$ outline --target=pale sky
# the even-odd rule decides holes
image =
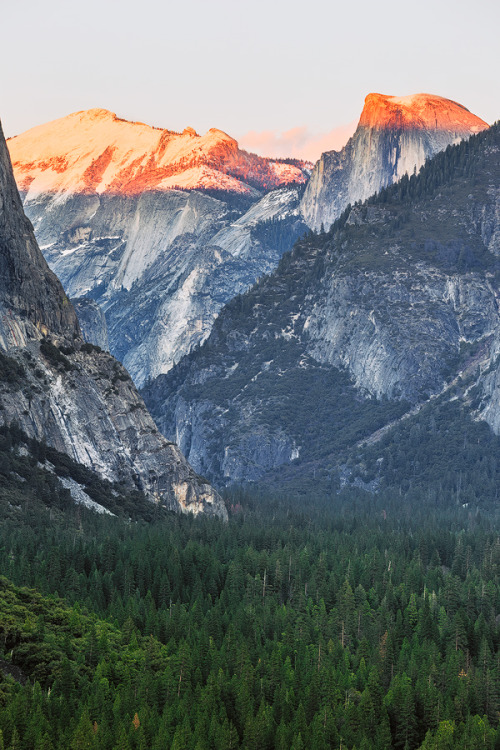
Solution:
[[[495,0],[412,0],[364,0],[345,2],[318,0],[256,0],[237,3],[233,0],[139,0],[22,0],[2,0],[0,116],[7,136],[79,110],[102,106],[121,117],[179,131],[190,125],[201,133],[216,126],[238,139],[243,146],[265,155],[317,157],[322,150],[341,146],[357,123],[367,92],[404,96],[423,91],[456,100],[490,123],[500,118],[500,4]]]

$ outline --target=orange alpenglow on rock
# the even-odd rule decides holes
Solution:
[[[487,123],[456,102],[439,96],[421,93],[402,97],[371,93],[366,96],[358,126],[354,134],[340,151],[331,151],[323,153],[313,170],[301,203],[301,212],[307,224],[318,231],[322,223],[326,229],[339,217],[348,204],[363,201],[375,193],[420,168],[425,162],[450,145],[458,143],[488,128]]]
[[[489,127],[488,124],[457,102],[438,96],[423,93],[401,97],[372,93],[366,96],[365,103],[358,125],[375,129],[411,129],[456,131],[471,134],[479,132]]]
[[[306,181],[305,173],[299,165],[287,164],[248,153],[239,149],[237,141],[214,127],[201,137],[191,126],[179,133],[121,119],[103,108],[78,112],[34,128],[8,140],[8,145],[19,189],[31,199],[43,193],[67,193],[136,195],[146,191],[164,191],[177,188],[188,190],[199,189],[223,190],[243,194]]]

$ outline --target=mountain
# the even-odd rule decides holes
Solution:
[[[433,157],[416,176],[406,177],[359,206],[348,208],[328,233],[310,234],[284,255],[276,271],[228,304],[220,314],[207,341],[166,375],[159,376],[142,394],[163,434],[175,439],[196,468],[220,483],[271,478],[270,471],[293,464],[296,479],[309,467],[332,465],[351,454],[362,441],[372,440],[440,398],[457,401],[474,420],[485,420],[495,433],[500,434],[500,377],[497,370],[500,347],[500,126],[495,126]]]
[[[361,201],[401,178],[405,174],[411,174],[422,166],[426,160],[447,147],[487,128],[488,124],[457,103],[438,96],[423,94],[400,97],[372,93],[366,97],[364,107],[356,131],[342,150],[325,152],[315,166],[301,203],[301,209],[305,222],[318,231],[323,223],[326,229],[338,218],[347,205]]]
[[[427,95],[400,98],[369,94],[356,133],[342,151],[323,154],[306,186],[307,164],[266,159],[242,151],[234,140],[216,128],[201,136],[188,127],[182,134],[126,121],[103,109],[79,112],[31,130],[8,141],[25,211],[33,222],[42,251],[70,298],[95,300],[105,314],[108,333],[107,345],[98,314],[80,318],[86,339],[107,348],[126,366],[138,387],[168,370],[185,355],[206,339],[222,306],[276,268],[280,258],[310,226],[329,225],[349,204],[365,198],[425,162],[425,158],[487,125],[455,102]]]
[[[303,183],[305,179],[302,169],[295,164],[265,158],[240,150],[236,141],[221,130],[212,128],[202,137],[191,126],[179,133],[124,120],[103,108],[78,112],[37,127],[9,140],[9,148],[20,191],[28,193],[28,201],[44,193],[63,195],[81,194],[138,195],[146,191],[168,191],[173,188],[225,190],[238,193],[259,195],[261,191],[288,184]]]
[[[227,514],[223,502],[207,481],[195,474],[177,448],[160,435],[125,369],[110,355],[83,341],[75,311],[58,280],[48,267],[37,245],[31,224],[25,216],[16,186],[4,137],[0,129],[0,421],[2,425],[14,425],[26,436],[68,455],[73,460],[91,469],[109,482],[143,492],[152,501],[176,511],[204,512],[226,518]]]
[[[95,299],[106,313],[110,351],[122,361],[138,384],[169,369],[181,356],[206,338],[222,305],[275,267],[281,255],[306,228],[298,212],[303,187],[309,173],[307,164],[261,158],[240,150],[235,140],[216,128],[199,137],[191,127],[180,134],[122,120],[106,110],[92,110],[71,115],[31,130],[7,141],[27,215],[33,222],[42,251],[70,297]]]

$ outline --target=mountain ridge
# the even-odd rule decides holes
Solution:
[[[51,192],[62,195],[66,193],[124,195],[137,195],[147,190],[160,192],[175,189],[215,189],[257,196],[260,191],[288,184],[305,182],[304,169],[278,160],[258,156],[239,149],[237,140],[217,128],[211,128],[202,137],[190,126],[180,133],[126,120],[107,110],[97,108],[73,113],[57,120],[38,126],[10,139],[8,143],[19,188],[30,200],[43,193]]]
[[[14,153],[25,143],[27,155],[16,163],[26,211],[32,220],[44,255],[71,298],[92,298],[102,307],[107,319],[110,351],[124,363],[138,386],[171,369],[192,348],[205,340],[222,305],[251,286],[258,278],[273,271],[282,255],[307,228],[306,222],[319,224],[323,208],[335,215],[360,196],[351,194],[352,185],[366,197],[407,169],[411,170],[433,150],[444,148],[457,134],[446,129],[427,147],[428,129],[418,129],[419,147],[405,141],[415,130],[358,127],[359,142],[352,139],[344,160],[335,152],[324,154],[307,185],[283,185],[263,194],[262,183],[255,182],[250,192],[211,190],[157,190],[162,161],[170,153],[171,164],[187,172],[213,169],[224,162],[228,178],[237,179],[239,173],[231,167],[231,159],[247,158],[232,138],[215,129],[200,137],[189,127],[179,134],[121,120],[105,109],[79,112],[64,119],[44,125],[16,138],[10,146]],[[371,112],[388,111],[427,125],[424,115],[445,109],[458,124],[465,118],[470,128],[459,133],[469,135],[471,122],[483,123],[460,106],[441,97],[418,95],[397,98],[370,93],[360,121]],[[42,191],[44,178],[62,180],[60,192]],[[85,184],[80,188],[62,186],[72,169]],[[95,342],[103,341],[101,326],[96,323]],[[275,168],[286,169],[299,167],[275,161]],[[360,164],[360,154],[371,156],[366,165]],[[47,160],[56,159],[56,170],[50,170]],[[267,169],[269,159],[257,162]],[[130,194],[122,186],[135,185]],[[114,178],[120,190],[111,190]],[[187,165],[186,153],[195,160]],[[88,131],[90,143],[83,137]]]
[[[166,370],[209,333],[213,320],[223,303],[252,284],[261,274],[269,272],[305,227],[298,210],[306,169],[240,152],[235,140],[215,128],[199,137],[191,127],[179,134],[121,120],[106,110],[83,111],[36,128],[9,141],[25,209],[33,224],[46,260],[62,282],[69,298],[89,298],[97,301],[107,318],[110,351],[124,363],[138,385]],[[171,159],[173,185],[186,176],[217,171],[224,181],[184,183],[189,189],[158,189],[164,163]],[[267,237],[266,221],[281,221],[274,229],[284,228],[277,243]],[[97,344],[103,341],[99,324],[92,340]],[[86,337],[92,336],[86,320]],[[110,189],[114,179],[119,189]],[[133,184],[133,190],[121,188]]]

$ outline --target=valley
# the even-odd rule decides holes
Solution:
[[[500,351],[500,131],[450,100],[425,94],[401,97],[369,94],[354,136],[340,152],[326,152],[316,164],[250,155],[221,130],[175,132],[123,120],[105,109],[86,110],[33,129],[0,146],[0,750],[456,750],[496,750],[500,743],[499,621]]]

